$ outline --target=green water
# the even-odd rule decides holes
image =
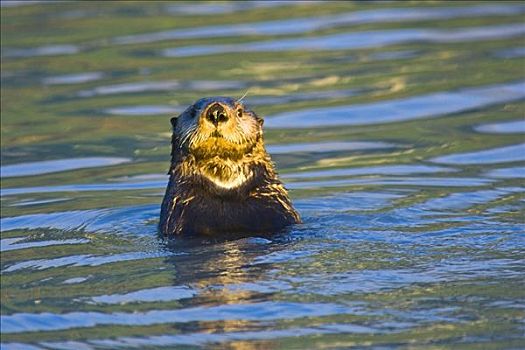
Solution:
[[[391,349],[396,348],[461,349],[516,349],[525,347],[525,294],[523,290],[525,267],[525,193],[525,7],[522,2],[147,2],[51,2],[15,4],[3,0],[1,10],[1,332],[2,349],[214,348],[235,349]],[[203,96],[241,96],[247,92],[244,102],[265,119],[265,144],[305,223],[281,235],[228,241],[164,241],[157,236],[156,227],[169,164],[170,118]]]

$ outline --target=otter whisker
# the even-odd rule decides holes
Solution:
[[[188,139],[188,138],[190,134],[189,132],[186,132],[181,140],[180,145],[179,145],[182,149],[182,147]]]
[[[238,103],[242,101],[247,95],[249,91],[249,90],[248,88],[244,94],[243,94],[241,98],[239,98],[236,102]]]
[[[197,128],[197,126],[193,126],[188,129],[183,137],[182,141],[181,142],[181,146],[184,145],[189,138],[192,137],[192,136]]]
[[[188,130],[187,140],[188,139],[194,138],[193,137],[197,132],[198,126],[194,126],[192,127]]]

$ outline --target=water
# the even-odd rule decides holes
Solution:
[[[204,2],[200,3],[134,2],[79,3],[2,1],[2,29],[1,306],[2,349],[222,348],[226,349],[401,348],[525,349],[525,185],[525,33],[523,4],[516,2],[420,2]],[[170,117],[205,95],[241,96],[248,90],[245,102],[265,118],[265,142],[305,223],[277,235],[226,239],[161,240],[156,229],[169,159]]]

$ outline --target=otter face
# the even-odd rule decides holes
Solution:
[[[207,97],[199,100],[189,107],[178,117],[172,119],[174,138],[180,149],[192,155],[197,159],[204,159],[216,157],[223,158],[239,158],[250,152],[261,138],[263,120],[257,116],[254,112],[246,110],[242,103],[231,98],[223,97]]]

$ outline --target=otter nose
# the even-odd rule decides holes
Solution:
[[[213,123],[213,124],[217,125],[222,122],[226,122],[228,120],[228,116],[226,111],[223,106],[222,107],[219,103],[215,103],[210,107],[209,107],[207,112],[206,115],[207,119]]]

